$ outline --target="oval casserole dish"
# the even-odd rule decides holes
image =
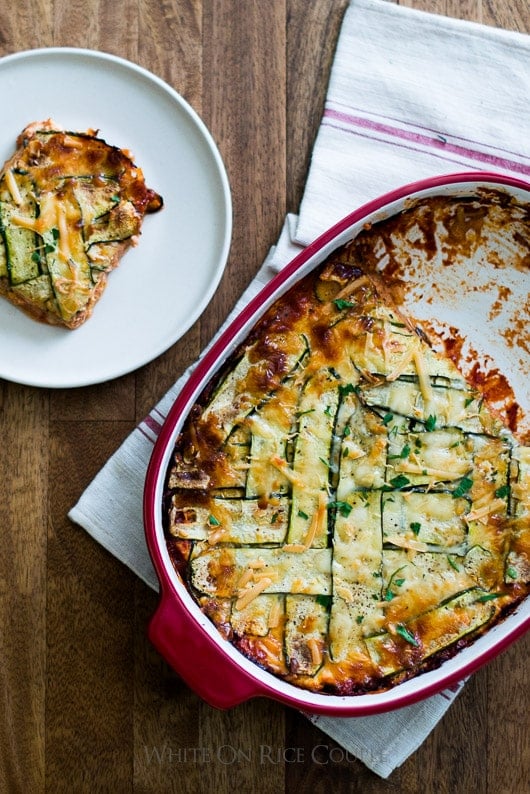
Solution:
[[[415,207],[440,200],[489,201],[530,205],[530,187],[521,181],[492,174],[470,173],[439,177],[403,187],[358,209],[318,238],[271,280],[206,351],[173,405],[155,445],[147,473],[144,496],[144,516],[147,544],[160,582],[161,600],[149,628],[150,639],[167,661],[201,697],[216,707],[227,708],[255,696],[267,696],[308,712],[352,716],[382,712],[410,704],[462,680],[524,633],[530,625],[530,599],[523,598],[471,642],[456,643],[449,653],[435,655],[435,664],[421,665],[409,675],[391,676],[378,687],[310,689],[293,676],[272,674],[244,645],[239,648],[218,630],[197,594],[168,540],[166,515],[168,474],[174,460],[175,448],[196,402],[204,408],[203,391],[228,367],[234,367],[233,357],[274,303],[328,261],[335,251]],[[525,381],[530,371],[530,358],[516,338],[517,329],[505,328],[507,295],[524,303],[528,290],[528,264],[516,273],[506,272],[503,262],[511,256],[502,234],[486,255],[497,281],[492,295],[491,278],[478,288],[471,261],[469,272],[463,272],[470,240],[461,239],[462,262],[454,285],[447,262],[433,260],[433,249],[414,260],[404,245],[402,273],[381,259],[378,275],[391,284],[406,317],[412,317],[419,328],[440,342],[445,353],[457,358],[466,376],[485,389],[492,408],[503,414],[506,423],[528,443],[524,426],[530,409]],[[387,576],[381,599],[389,609],[405,579],[396,554],[403,551],[393,535],[387,537],[393,569]],[[408,654],[417,644],[411,624],[397,622],[397,640]],[[377,637],[369,642],[381,661],[384,644]],[[328,608],[330,592],[318,590],[319,606]],[[481,614],[495,594],[485,592],[479,598]],[[303,550],[305,539],[303,534],[290,545],[292,552]],[[393,480],[398,491],[411,485],[398,468],[400,482]],[[348,297],[335,299],[335,309],[348,311]],[[322,647],[313,644],[313,662],[322,662]],[[407,441],[393,457],[408,457],[410,445]],[[219,523],[208,507],[209,529],[215,531]],[[460,565],[458,556],[444,554],[449,566]],[[407,521],[417,535],[421,521]],[[381,424],[388,424],[389,411],[380,415]],[[465,497],[465,479],[456,496]],[[290,657],[296,658],[296,646],[291,642]],[[409,235],[408,246],[415,249],[414,236]],[[303,672],[304,658],[301,654],[297,665]],[[505,340],[505,347],[497,348],[497,340]],[[344,502],[334,499],[339,511]],[[465,294],[454,300],[460,288]],[[297,514],[309,518],[300,507]],[[504,488],[496,488],[500,499]],[[195,583],[203,581],[195,572]],[[455,505],[454,493],[448,500]]]

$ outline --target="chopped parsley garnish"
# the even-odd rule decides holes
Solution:
[[[384,425],[388,425],[393,420],[394,416],[392,413],[388,413],[384,415],[382,419]]]
[[[506,594],[502,593],[486,593],[478,598],[477,601],[480,603],[486,602],[494,599],[503,597]]]
[[[508,485],[504,485],[495,490],[495,495],[498,499],[499,498],[503,499],[507,497],[509,492],[509,487]]]
[[[297,515],[301,518],[306,520],[309,518],[308,514],[303,511],[300,509],[299,508]]]
[[[339,385],[339,393],[342,398],[351,393],[359,393],[359,385],[350,384],[344,384]]]
[[[410,523],[410,528],[414,534],[414,535],[418,535],[421,529],[421,523],[415,521]]]
[[[337,308],[337,309],[342,310],[347,308],[351,308],[355,305],[352,302],[347,300],[338,298],[333,301],[333,302]]]
[[[512,579],[516,579],[517,577],[517,572],[512,566],[508,567],[506,571],[507,575],[511,577]]]
[[[364,616],[362,615],[358,615],[356,618],[356,623],[360,625],[363,621],[364,620]]]
[[[452,493],[453,498],[458,498],[462,496],[469,491],[473,484],[473,480],[467,477],[463,477],[458,485]]]
[[[208,519],[208,523],[210,526],[214,526],[216,527],[220,526],[220,522],[215,516],[211,515],[209,515]]]
[[[407,566],[405,565],[394,571],[389,580],[386,590],[384,594],[384,600],[388,601],[392,600],[396,595],[391,589],[392,586],[401,587],[405,581],[404,577],[396,578],[398,573],[404,569]]]
[[[329,608],[331,600],[331,596],[325,595],[320,594],[316,596],[316,603],[323,607],[327,609]]]
[[[271,524],[275,524],[277,521],[279,517],[279,513],[277,512],[273,514],[271,518]]]
[[[401,489],[409,485],[410,485],[410,481],[404,474],[399,474],[390,480],[389,483],[391,487],[387,486],[384,488],[385,490],[394,489]]]
[[[388,460],[395,459],[405,459],[409,457],[411,450],[410,446],[407,443],[402,449],[399,454],[388,456]]]
[[[419,644],[413,634],[407,630],[405,626],[401,624],[396,624],[396,633],[400,636],[410,644],[416,647],[418,647]]]
[[[425,422],[425,426],[427,430],[428,431],[432,431],[434,430],[436,426],[437,418],[435,415],[429,415],[426,420]]]
[[[460,568],[459,567],[450,555],[447,555],[447,559],[450,565],[454,570],[459,571],[460,571]]]
[[[346,502],[342,501],[330,501],[328,504],[328,508],[336,508],[340,514],[344,517],[348,517],[352,510],[352,505]]]

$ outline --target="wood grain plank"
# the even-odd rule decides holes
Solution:
[[[89,480],[108,457],[117,443],[122,429],[122,424],[87,422],[72,426],[72,422],[54,422],[51,427],[51,444],[49,524],[47,558],[47,657],[46,716],[47,788],[51,791],[127,790],[131,785],[133,738],[133,707],[134,645],[133,624],[135,576],[79,527],[68,521],[67,512]]]
[[[448,0],[392,0],[397,2],[399,5],[417,9],[428,13],[432,13],[444,15],[447,15],[447,4]]]
[[[97,19],[97,37],[94,44],[95,48],[138,63],[138,44],[141,34],[140,25],[139,4],[137,0],[113,0],[109,2],[100,0],[92,4],[92,13]],[[78,46],[88,46],[80,43]]]
[[[202,92],[203,82],[201,57],[202,53],[202,4],[200,0],[161,0],[155,3],[144,0],[139,0],[137,13],[139,24],[138,57],[140,63],[173,86],[193,107],[200,115],[202,110]]]
[[[484,686],[486,693],[488,708],[484,726],[485,740],[483,744],[487,761],[485,772],[488,784],[488,792],[498,792],[502,794],[524,793],[530,789],[530,701],[528,681],[528,660],[530,656],[530,635],[526,635],[505,653],[500,656],[484,671],[485,679]]]
[[[482,0],[447,0],[445,12],[448,16],[470,21],[481,23],[483,22],[482,9]]]
[[[204,82],[203,115],[218,145],[226,166],[232,194],[234,220],[231,252],[221,287],[203,316],[201,323],[201,339],[204,347],[223,322],[252,277],[257,272],[270,248],[276,241],[285,214],[286,156],[285,85],[285,0],[265,3],[254,0],[245,0],[243,6],[236,0],[224,0],[218,3],[204,3]]]
[[[68,46],[99,50],[117,55],[136,62],[138,53],[139,24],[138,3],[134,0],[113,0],[112,4],[101,0],[94,0],[88,3],[81,0],[55,0],[51,3],[44,0],[34,0],[34,5],[38,6],[34,13],[38,14],[42,8],[46,13],[44,18],[50,18],[52,35],[51,40],[47,42],[47,46]]]
[[[344,12],[348,4],[348,0],[320,0],[309,4],[303,0],[288,0],[287,24],[287,211],[297,213],[302,197],[312,150],[324,108],[324,103],[337,40]]]
[[[46,606],[46,507],[48,496],[47,476],[48,472],[47,435],[48,397],[44,392],[0,381],[0,433],[2,440],[2,453],[0,457],[0,473],[2,484],[2,498],[0,502],[0,523],[3,529],[2,552],[0,556],[0,732],[0,789],[6,785],[5,791],[39,791],[43,787],[45,763]]]
[[[3,3],[0,12],[0,56],[24,50],[45,46],[51,46],[53,42],[53,18],[52,7],[48,0],[20,0],[15,4]]]
[[[504,0],[500,2],[497,0],[482,0],[482,16],[485,23],[507,29],[525,33],[530,33],[530,6],[526,0]]]
[[[430,787],[432,791],[444,791],[462,794],[472,791],[478,794],[486,794],[487,790],[484,777],[481,770],[483,765],[483,754],[486,750],[486,744],[484,740],[484,728],[488,706],[483,690],[484,673],[479,673],[471,678],[438,725],[420,748],[406,763],[400,771],[402,781],[411,784],[416,781],[414,790],[419,794],[423,786]]]
[[[130,421],[135,419],[136,411],[135,388],[135,374],[130,374],[104,383],[90,386],[71,389],[59,389],[54,392],[50,407],[50,417],[52,421],[57,420],[80,422],[96,420],[103,420]]]
[[[199,712],[202,705],[199,699],[169,667],[150,644],[146,635],[148,623],[156,607],[157,596],[139,581],[135,589],[135,667],[134,700],[134,790],[141,792],[157,791],[161,794],[177,790],[187,794],[193,794],[200,789],[205,757],[200,745]]]

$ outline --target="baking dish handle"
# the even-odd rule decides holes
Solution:
[[[148,627],[148,637],[157,650],[170,665],[195,692],[211,706],[221,709],[231,708],[246,700],[266,693],[261,691],[258,683],[219,648],[190,615],[176,605],[171,597],[163,594]]]

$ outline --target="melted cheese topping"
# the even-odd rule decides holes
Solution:
[[[18,206],[23,203],[23,199],[16,180],[14,175],[11,169],[7,169],[5,173],[6,184],[9,191],[12,197],[14,203]]]
[[[434,353],[379,293],[376,283],[356,266],[349,271],[339,252],[274,305],[235,356],[233,365],[188,419],[177,445],[169,479],[168,529],[172,536],[186,543],[186,579],[195,598],[246,655],[300,687],[348,694],[387,687],[424,670],[438,653],[448,653],[494,624],[505,606],[528,592],[530,579],[530,454],[497,422],[451,362]],[[194,487],[183,487],[187,476]]]

